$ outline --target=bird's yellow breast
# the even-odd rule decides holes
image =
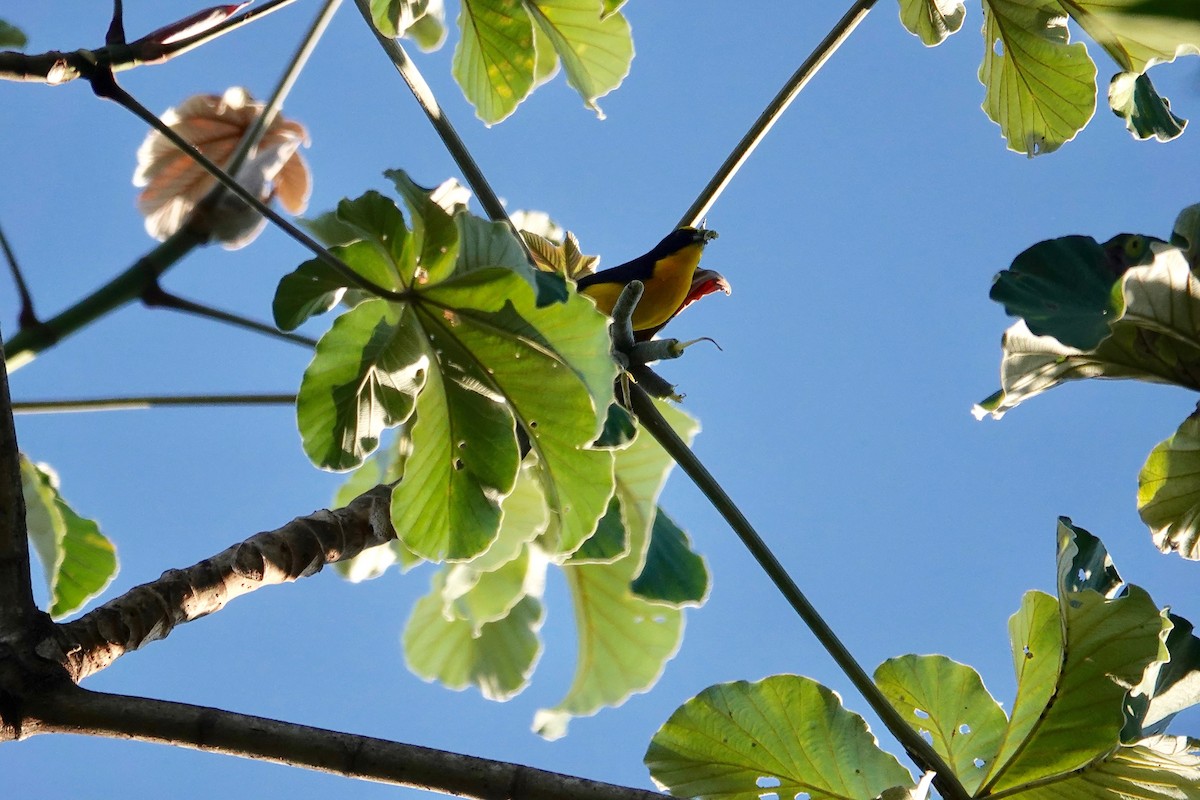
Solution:
[[[656,261],[651,275],[643,280],[645,291],[633,314],[632,325],[635,331],[649,329],[663,324],[672,317],[686,297],[691,285],[692,279],[701,257],[703,247],[699,242],[687,246],[670,255]],[[609,315],[626,283],[619,282],[599,282],[579,290],[594,300],[598,309]]]

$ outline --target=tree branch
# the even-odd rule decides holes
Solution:
[[[146,65],[163,63],[248,23],[290,4],[296,0],[270,0],[263,5],[224,21],[193,36],[166,43],[157,40],[158,31],[129,44],[110,43],[95,50],[79,50],[70,52],[54,51],[38,54],[29,54],[11,51],[0,51],[0,80],[36,82],[58,85],[86,76],[98,66],[109,68],[115,73]]]
[[[354,0],[368,27],[385,53],[391,61],[431,123],[443,144],[462,172],[464,179],[491,220],[507,224],[531,264],[535,263],[527,242],[516,228],[500,200],[434,96],[432,90],[399,42],[380,33],[373,23],[369,0]]]
[[[390,486],[377,486],[339,510],[320,510],[306,517],[300,517],[272,532],[259,533],[192,567],[166,571],[159,579],[137,587],[57,629],[59,642],[67,656],[66,668],[75,683],[104,668],[125,653],[168,636],[176,626],[218,611],[233,599],[266,586],[289,582],[318,573],[326,564],[350,558],[368,548],[396,539],[390,516]]]
[[[37,609],[33,598],[28,541],[19,454],[6,370],[0,363],[0,644],[24,633]],[[0,355],[4,343],[0,340]]]
[[[877,0],[855,0],[852,6],[789,79],[739,142],[680,220],[677,227],[696,226],[702,221],[725,188],[794,99],[866,16]]]
[[[77,687],[70,687],[31,701],[24,734],[63,733],[106,736],[179,746],[312,769],[327,773],[486,800],[664,800],[658,793],[559,774],[524,766],[214,709],[166,701],[93,692]]]
[[[726,521],[777,588],[912,759],[923,772],[936,772],[934,783],[945,800],[968,800],[969,796],[950,767],[924,738],[904,720],[821,616],[734,502],[659,412],[646,392],[638,384],[630,386],[631,407],[641,425],[677,463]]]
[[[276,394],[179,395],[153,395],[105,397],[81,399],[18,401],[12,404],[14,414],[60,413],[103,411],[139,410],[161,407],[190,407],[288,405],[295,405],[296,394]]]

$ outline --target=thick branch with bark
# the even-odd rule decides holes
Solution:
[[[488,800],[662,800],[662,794],[574,777],[514,764],[251,716],[210,708],[158,700],[98,693],[71,686],[32,703],[24,734],[69,733],[115,737],[175,745],[301,767],[357,778]]]
[[[175,627],[219,610],[233,599],[266,586],[293,581],[319,572],[326,564],[350,558],[370,547],[396,539],[390,518],[390,486],[380,486],[356,498],[348,506],[335,510],[321,510],[294,520],[276,530],[257,534],[194,566],[165,572],[159,579],[137,587],[59,628],[58,643],[66,654],[66,668],[75,682],[104,668],[125,653],[167,636]]]

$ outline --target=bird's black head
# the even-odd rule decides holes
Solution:
[[[674,230],[670,233],[653,248],[649,255],[656,260],[670,255],[690,245],[697,243],[703,245],[717,236],[715,231],[690,227],[685,227]]]

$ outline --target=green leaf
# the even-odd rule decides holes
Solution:
[[[1170,244],[1183,250],[1186,260],[1192,265],[1193,271],[1200,262],[1200,204],[1195,204],[1182,209],[1174,222]]]
[[[1110,107],[1117,116],[1124,119],[1126,128],[1139,140],[1153,138],[1161,142],[1167,142],[1181,135],[1188,121],[1171,112],[1169,101],[1159,95],[1147,75],[1130,72],[1116,73],[1110,83],[1108,97]]]
[[[1165,640],[1170,660],[1157,662],[1147,669],[1140,683],[1128,692],[1125,709],[1126,717],[1121,739],[1126,742],[1134,742],[1148,736],[1162,734],[1177,713],[1200,703],[1200,639],[1193,634],[1193,626],[1188,620],[1173,614],[1167,614],[1172,629]]]
[[[586,106],[604,117],[594,100],[617,88],[628,73],[633,56],[633,43],[628,22],[621,13],[612,12],[605,15],[602,0],[524,0],[525,6],[562,61],[569,83],[582,97]]]
[[[345,470],[358,466],[378,445],[381,431],[406,421],[414,409],[416,397],[425,383],[431,364],[412,312],[378,299],[364,302],[339,317],[319,341],[313,359],[304,374],[297,399],[297,416],[304,450],[315,464],[330,470]]]
[[[919,37],[926,46],[936,46],[961,28],[965,17],[965,5],[957,0],[899,0],[901,22],[909,32]]]
[[[102,592],[116,575],[118,566],[114,545],[100,533],[96,522],[79,516],[59,494],[57,475],[46,465],[37,465],[21,455],[21,479],[26,508],[26,522],[29,538],[41,562],[50,594],[50,615],[57,620],[79,609],[89,600]]]
[[[1019,794],[1020,800],[1200,800],[1200,753],[1187,738],[1160,736],[1147,739],[1134,746],[1122,746],[1078,771],[1043,785],[1029,788]]]
[[[1148,242],[1153,263],[1128,269],[1119,285],[1125,308],[1121,316],[1110,324],[1111,334],[1090,351],[1064,345],[1051,336],[1034,336],[1023,321],[1011,326],[1002,339],[1001,393],[988,398],[974,409],[978,418],[988,414],[997,419],[1023,401],[1067,381],[1089,378],[1135,378],[1152,382],[1175,384],[1200,392],[1200,332],[1193,321],[1200,318],[1200,285],[1191,273],[1188,262],[1180,249],[1152,240]]]
[[[615,496],[611,498],[605,514],[598,523],[596,531],[564,562],[575,565],[585,563],[610,563],[629,554],[630,545],[628,533],[621,512],[621,501]]]
[[[403,217],[393,201],[377,192],[369,191],[354,200],[342,200],[336,210],[304,222],[305,226],[354,272],[377,285],[393,291],[402,290],[413,283],[416,268],[415,253]],[[311,259],[280,280],[273,302],[275,324],[283,330],[292,330],[313,316],[329,311],[343,299],[351,284],[346,277],[319,259]]]
[[[530,567],[531,549],[525,548],[518,557],[492,570],[481,572],[473,569],[467,564],[448,565],[443,593],[444,614],[452,619],[470,622],[474,635],[481,635],[483,626],[504,619],[519,602],[528,596],[541,597],[543,588],[546,562],[542,558],[535,569]]]
[[[1109,323],[1121,313],[1121,297],[1113,293],[1113,287],[1125,270],[1118,260],[1109,258],[1108,248],[1085,236],[1068,236],[1038,243],[1019,254],[1010,267],[996,275],[989,295],[990,299],[1003,305],[1008,315],[1022,317],[1033,334],[1052,336],[1064,344],[1083,349],[1093,348],[1110,333]]]
[[[520,462],[513,415],[496,394],[488,389],[489,378],[454,336],[429,323],[423,327],[428,340],[425,355],[427,362],[437,366],[429,371],[416,408],[416,418],[406,431],[413,451],[404,466],[404,477],[392,493],[392,520],[401,542],[410,550],[429,561],[471,558],[485,551],[500,530],[501,500],[513,489]]]
[[[413,38],[421,49],[426,52],[437,49],[445,38],[446,32],[444,21],[444,4],[438,0],[370,0],[372,22],[382,35],[391,38],[406,36]]]
[[[0,19],[0,47],[16,50],[21,50],[26,46],[28,41],[26,35],[18,28]]]
[[[673,795],[717,800],[757,800],[767,793],[783,798],[807,796],[813,800],[833,800],[837,798],[874,798],[891,787],[913,784],[910,776],[894,757],[880,749],[862,717],[844,709],[835,693],[806,677],[779,674],[755,683],[740,681],[710,687],[678,708],[652,739],[644,759],[656,784]]]
[[[496,700],[506,700],[521,691],[527,683],[541,652],[541,644],[537,634],[543,622],[543,605],[537,597],[526,596],[502,619],[483,625],[476,635],[472,621],[446,618],[443,594],[445,572],[440,571],[434,575],[432,591],[417,602],[406,625],[403,640],[406,662],[413,673],[428,681],[437,681],[449,688],[459,690],[471,685],[477,686],[485,698]]]
[[[874,681],[895,708],[914,729],[926,733],[935,751],[950,765],[968,793],[973,794],[981,786],[1007,724],[1007,718],[999,705],[986,690],[977,672],[971,668],[942,656],[924,656],[908,655],[886,661],[875,672]]]
[[[1061,4],[1088,35],[1104,48],[1125,71],[1141,73],[1157,63],[1170,62],[1180,55],[1200,54],[1200,6],[1190,0],[1072,0]]]
[[[1186,419],[1172,436],[1159,444],[1152,450],[1138,475],[1138,511],[1143,521],[1150,528],[1155,545],[1164,553],[1175,552],[1189,560],[1200,560],[1200,417],[1194,414]]]
[[[994,758],[983,758],[989,765],[981,794],[1014,790],[1027,784],[1065,776],[1105,758],[1120,742],[1126,688],[1139,682],[1147,666],[1166,657],[1164,620],[1148,594],[1130,584],[1120,597],[1109,598],[1091,589],[1078,592],[1069,590],[1079,571],[1072,566],[1080,548],[1074,544],[1076,530],[1065,517],[1059,524],[1059,600],[1038,592],[1027,592],[1021,609],[1009,622],[1018,689],[1010,719]]]
[[[437,339],[453,337],[474,362],[487,367],[480,388],[503,400],[525,434],[536,457],[536,472],[552,516],[549,528],[541,543],[550,553],[567,555],[575,551],[592,532],[607,508],[613,489],[613,456],[611,451],[588,449],[602,427],[601,413],[612,401],[612,384],[617,372],[608,351],[608,336],[604,319],[586,298],[573,294],[566,303],[538,308],[532,290],[521,278],[505,269],[474,270],[421,292],[421,325]]]
[[[693,551],[687,534],[659,507],[655,516],[644,567],[631,585],[633,593],[644,599],[677,607],[702,605],[707,597],[710,583],[709,573],[703,557]]]
[[[593,446],[608,448],[622,448],[633,440],[637,432],[636,424],[630,413],[617,403],[613,403],[609,406],[603,432]]]
[[[453,215],[436,202],[431,196],[437,189],[426,189],[415,184],[403,170],[385,170],[384,175],[392,181],[409,208],[413,225],[414,247],[420,267],[418,283],[441,282],[454,270],[460,244],[460,238]],[[484,261],[484,266],[510,266],[506,262],[499,259]]]
[[[533,37],[533,25],[520,0],[463,0],[458,22],[462,34],[453,56],[452,72],[467,99],[474,107],[479,118],[489,125],[499,122],[511,114],[534,87],[535,57]]]
[[[563,567],[575,610],[578,644],[576,673],[566,696],[553,708],[539,710],[534,718],[533,729],[549,740],[565,735],[570,718],[593,714],[602,707],[618,705],[633,693],[645,691],[656,682],[666,663],[677,651],[683,632],[683,611],[649,602],[632,594],[630,587],[642,542],[631,542],[631,554],[611,564],[567,565]]]
[[[998,124],[1010,149],[1032,156],[1052,152],[1075,136],[1087,123],[1094,112],[1096,95],[1095,66],[1082,43],[1068,44],[1069,36],[1061,6],[1054,0],[983,0],[985,53],[978,77],[987,89],[983,107],[989,118]]]

